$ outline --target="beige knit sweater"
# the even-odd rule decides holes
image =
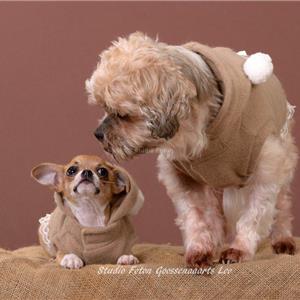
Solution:
[[[130,219],[130,213],[142,194],[131,177],[125,193],[116,201],[120,204],[113,210],[107,225],[104,227],[91,228],[81,226],[72,213],[69,207],[65,205],[65,201],[59,193],[55,193],[54,197],[57,207],[51,215],[49,225],[49,240],[54,244],[55,248],[65,254],[73,253],[80,257],[86,264],[101,263],[115,263],[120,256],[124,254],[130,254],[132,245],[136,242],[136,237],[133,226]]]
[[[242,187],[253,172],[255,168],[260,151],[267,137],[273,134],[278,136],[287,118],[287,101],[286,96],[277,77],[273,75],[264,83],[253,86],[244,73],[243,68],[244,59],[229,48],[213,48],[194,42],[182,45],[190,50],[200,54],[210,67],[219,82],[224,98],[223,104],[216,118],[207,130],[209,140],[207,149],[203,153],[200,158],[191,161],[173,161],[174,165],[181,171],[198,181],[203,182],[215,188],[222,188],[230,186]]]

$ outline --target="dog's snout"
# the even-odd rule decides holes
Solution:
[[[99,127],[95,130],[94,134],[97,139],[102,142],[104,139],[104,133],[101,127]]]
[[[90,170],[86,169],[82,171],[81,176],[83,179],[92,179],[93,177],[93,172]]]
[[[97,139],[101,142],[103,142],[105,138],[105,133],[112,127],[114,120],[115,117],[109,116],[107,116],[102,122],[96,130],[95,130],[94,134]]]

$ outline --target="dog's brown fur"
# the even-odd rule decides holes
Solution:
[[[223,252],[222,260],[231,262],[251,259],[255,253],[259,241],[269,235],[272,226],[271,238],[275,251],[293,253],[296,245],[292,242],[289,185],[292,180],[298,157],[297,150],[291,132],[291,122],[287,123],[290,131],[283,137],[268,136],[262,148],[255,171],[249,179],[247,185],[238,193],[246,199],[240,209],[236,209],[234,200],[235,190],[225,191],[232,199],[232,206],[224,214],[220,202],[225,201],[227,197],[222,197],[224,191],[218,191],[209,186],[201,184],[176,170],[171,162],[174,158],[178,161],[197,159],[205,148],[209,146],[206,134],[206,128],[215,117],[222,104],[222,95],[218,87],[218,83],[214,75],[201,57],[183,47],[164,44],[154,40],[140,33],[134,33],[127,39],[121,38],[101,54],[101,60],[91,78],[86,84],[90,102],[104,106],[106,114],[96,132],[106,149],[117,159],[126,159],[141,153],[152,151],[160,152],[159,161],[159,178],[165,185],[178,213],[177,223],[182,231],[186,253],[187,265],[198,267],[210,263],[213,256],[219,255],[226,238],[229,243],[229,250]]]
[[[31,176],[41,184],[49,187],[62,196],[66,202],[66,207],[68,207],[81,226],[90,228],[93,227],[98,228],[107,226],[113,212],[120,204],[119,197],[129,183],[127,176],[122,169],[111,164],[100,157],[92,155],[78,155],[65,165],[50,163],[43,163],[33,168]],[[51,242],[47,236],[48,242],[45,242],[45,235],[48,235],[49,229],[49,224],[46,225],[41,223],[38,233],[40,243],[48,254],[55,258],[58,263],[67,268],[79,268],[83,266],[83,262],[81,258],[72,253],[63,253]],[[138,260],[132,255],[123,255],[119,257],[118,263],[123,264],[128,264],[137,263]],[[92,174],[89,179],[81,176],[84,171],[88,171]],[[69,168],[76,168],[76,172],[72,175],[68,174]],[[104,176],[97,172],[101,169],[106,171]],[[46,233],[45,226],[48,228]]]

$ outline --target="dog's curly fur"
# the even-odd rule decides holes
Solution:
[[[226,240],[229,244],[228,249],[222,253],[221,259],[227,262],[243,261],[252,258],[260,241],[270,235],[274,250],[278,253],[295,253],[295,245],[292,238],[291,223],[292,219],[289,187],[293,177],[298,157],[297,150],[291,132],[292,120],[288,122],[289,132],[279,137],[269,136],[263,145],[256,168],[245,187],[241,189],[231,188],[216,190],[209,186],[199,184],[176,170],[171,162],[173,159],[180,160],[194,159],[200,156],[203,150],[209,145],[205,130],[217,114],[222,104],[222,94],[219,89],[217,81],[210,69],[200,55],[194,53],[181,46],[171,46],[152,39],[141,33],[135,33],[126,38],[121,38],[101,54],[101,58],[95,71],[86,84],[90,102],[104,106],[106,114],[96,132],[101,132],[101,140],[105,149],[113,155],[117,160],[130,158],[138,154],[155,150],[160,153],[158,160],[160,180],[164,183],[178,213],[177,223],[182,232],[186,253],[186,261],[188,265],[196,267],[210,264],[215,255],[219,256]]]

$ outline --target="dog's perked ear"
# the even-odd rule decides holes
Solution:
[[[116,176],[116,180],[114,193],[115,195],[111,204],[111,210],[115,212],[113,212],[113,218],[116,219],[121,217],[125,215],[136,215],[143,205],[144,201],[144,196],[133,179],[126,170],[118,166],[114,166],[114,172]],[[118,211],[115,210],[119,207]]]
[[[38,182],[43,185],[48,186],[58,192],[62,190],[63,178],[63,166],[61,165],[50,163],[43,163],[33,168],[31,172],[31,176]]]
[[[115,167],[114,172],[115,181],[113,189],[114,193],[114,194],[118,194],[124,191],[127,192],[130,190],[130,179],[126,171],[119,167]]]

